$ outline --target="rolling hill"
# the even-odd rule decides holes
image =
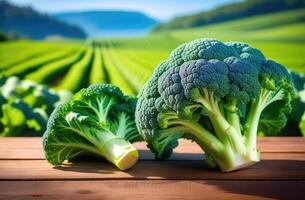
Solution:
[[[221,6],[211,10],[185,16],[175,18],[168,22],[161,24],[159,24],[152,29],[155,32],[166,30],[190,28],[194,27],[198,27],[206,25],[238,19],[244,18],[257,15],[268,14],[281,11],[285,11],[303,8],[305,7],[305,0],[246,0],[240,2]]]
[[[0,29],[6,33],[10,33],[14,32],[21,37],[27,37],[33,39],[43,39],[49,36],[59,36],[73,38],[86,38],[86,33],[78,27],[74,25],[71,25],[56,19],[48,15],[42,14],[34,10],[30,7],[19,7],[9,3],[6,1],[0,1]]]
[[[283,64],[293,71],[305,72],[305,9],[297,9],[299,10],[285,11],[252,17],[204,26],[203,27],[175,30],[164,31],[160,33],[151,34],[151,37],[167,37],[167,40],[184,42],[203,37],[214,38],[224,41],[239,41],[248,43],[253,46],[262,50],[266,56],[271,58]],[[154,43],[159,44],[156,40]]]
[[[90,11],[80,12],[60,13],[53,15],[59,19],[69,23],[74,24],[84,29],[88,35],[93,36],[101,35],[99,33],[104,31],[118,30],[116,31],[133,30],[139,30],[148,29],[155,25],[157,22],[156,20],[144,14],[139,12],[127,11],[108,11]]]
[[[291,11],[285,11],[281,12],[250,17],[242,19],[234,20],[227,22],[220,23],[194,28],[175,30],[163,31],[160,35],[164,34],[169,35],[172,37],[179,38],[185,40],[202,37],[210,37],[217,38],[223,40],[232,40],[255,41],[278,41],[282,42],[289,41],[298,42],[300,41],[305,42],[305,9],[298,9]],[[159,34],[157,33],[152,35]]]

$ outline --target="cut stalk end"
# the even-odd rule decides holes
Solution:
[[[224,165],[220,166],[220,167],[223,172],[230,172],[240,170],[251,166],[258,162],[259,162],[260,158],[259,157],[259,153],[257,152],[254,153],[256,154],[252,153],[251,153],[247,155],[238,155],[234,156],[234,157],[228,165],[222,166]]]
[[[114,138],[104,144],[102,151],[102,155],[110,162],[112,163],[121,170],[126,170],[130,168],[137,162],[138,158],[138,153],[137,149],[135,149],[131,143],[122,138]]]

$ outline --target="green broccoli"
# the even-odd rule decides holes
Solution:
[[[47,111],[49,113],[53,110],[54,106],[54,104],[60,100],[58,95],[54,92],[48,89],[47,87],[28,80],[22,81],[17,77],[12,77],[8,78],[5,83],[1,88],[2,95],[7,99],[11,99],[22,98],[22,100],[30,106],[34,108],[37,107],[44,107]]]
[[[305,84],[305,75],[301,73],[291,72],[291,74],[297,94],[296,96],[291,103],[292,107],[292,108],[291,112],[287,115],[287,122],[285,128],[282,129],[279,133],[273,132],[273,134],[282,135],[298,136],[302,135],[302,130],[299,126],[299,124],[302,120],[302,115],[304,114],[305,110],[305,92],[304,88]],[[273,106],[273,110],[275,114],[278,109],[277,106]],[[265,133],[262,131],[258,133],[260,134],[258,135],[271,135]],[[263,129],[264,123],[264,118],[261,122],[262,129]],[[270,127],[265,127],[268,129],[272,128],[272,126],[268,126]],[[277,127],[275,122],[273,127]],[[272,132],[268,131],[269,133]]]
[[[1,135],[4,136],[41,136],[47,123],[47,115],[43,109],[36,108],[32,109],[29,105],[18,99],[14,100],[10,100],[1,106],[1,116],[0,120],[2,128]]]
[[[273,131],[277,131],[285,125],[286,115],[291,109],[290,103],[295,94],[293,84],[290,75],[284,67],[274,61],[266,59],[260,51],[244,43],[234,42],[223,43],[214,39],[198,39],[180,46],[171,53],[169,59],[162,62],[155,70],[152,76],[145,85],[140,92],[136,110],[136,123],[139,131],[148,143],[148,147],[153,151],[158,159],[163,159],[170,156],[173,148],[177,147],[179,137],[193,140],[205,151],[207,162],[211,167],[218,166],[225,172],[236,170],[249,166],[259,161],[259,153],[256,147],[257,131],[268,126]],[[275,114],[270,108],[274,106],[278,108]],[[264,120],[264,124],[260,124],[260,118]],[[276,128],[273,127],[276,122]]]
[[[65,160],[70,160],[76,157],[86,154],[91,154],[103,156],[110,162],[122,170],[128,169],[134,165],[138,158],[138,152],[130,143],[141,140],[141,136],[138,133],[134,119],[134,115],[136,104],[136,99],[128,96],[124,96],[119,88],[105,84],[95,84],[76,93],[70,102],[60,105],[54,110],[49,119],[46,131],[43,138],[43,145],[46,157],[49,162],[54,165],[60,164]]]
[[[41,136],[45,130],[48,117],[54,109],[56,105],[70,98],[70,92],[60,91],[56,92],[49,89],[47,87],[28,80],[22,81],[17,77],[13,76],[8,78],[0,77],[0,136]]]

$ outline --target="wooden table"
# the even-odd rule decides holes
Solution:
[[[257,143],[261,152],[262,161],[250,168],[230,173],[222,173],[217,170],[210,169],[203,160],[204,156],[197,145],[188,141],[182,140],[169,161],[154,161],[153,156],[145,147],[142,142],[135,145],[140,151],[140,160],[132,169],[122,172],[103,160],[80,161],[70,164],[55,167],[46,162],[43,155],[40,138],[0,138],[0,199],[86,199],[196,199],[220,199],[224,200],[231,199],[289,199],[294,200],[305,199],[305,138],[288,138],[260,138]]]

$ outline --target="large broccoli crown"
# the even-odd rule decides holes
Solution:
[[[46,157],[51,164],[59,164],[66,160],[70,160],[83,154],[94,154],[101,155],[121,169],[126,169],[132,166],[137,159],[137,154],[136,149],[128,142],[134,142],[142,139],[137,130],[134,119],[134,112],[136,105],[136,99],[132,97],[124,96],[119,88],[108,84],[95,84],[76,93],[70,102],[58,106],[53,112],[48,122],[47,130],[44,135],[44,146]],[[128,160],[129,155],[133,158]]]
[[[143,87],[140,93],[136,110],[136,120],[139,131],[148,142],[148,146],[160,157],[168,155],[172,148],[176,146],[178,137],[166,140],[164,134],[167,130],[171,130],[175,127],[180,126],[184,127],[186,122],[182,120],[195,121],[199,123],[204,121],[211,125],[215,128],[208,128],[209,131],[216,132],[216,137],[222,137],[220,134],[232,125],[237,130],[229,129],[234,133],[242,134],[242,130],[246,130],[249,125],[246,115],[254,115],[249,106],[258,99],[262,99],[259,105],[262,110],[274,101],[285,99],[281,113],[278,117],[283,119],[283,114],[289,111],[289,105],[290,101],[293,96],[293,84],[291,80],[290,75],[284,67],[270,60],[267,60],[259,50],[243,43],[237,42],[232,42],[224,43],[214,39],[199,39],[188,43],[184,44],[173,50],[168,59],[162,62],[154,71],[152,76]],[[179,137],[194,138],[188,134],[190,127],[187,131],[180,127]],[[269,95],[267,99],[263,99],[265,93]],[[207,120],[203,119],[206,115],[209,119]],[[245,123],[240,124],[240,121],[245,121]],[[165,151],[164,155],[159,151]],[[223,116],[220,118],[216,117],[219,115]],[[218,125],[223,127],[217,129]],[[281,123],[281,127],[286,123]]]
[[[141,91],[139,96],[136,119],[139,123],[137,123],[139,129],[145,132],[144,136],[152,135],[158,124],[156,115],[160,112],[160,107],[166,108],[169,107],[175,110],[180,108],[179,104],[185,104],[188,98],[194,93],[194,89],[199,88],[206,88],[216,93],[219,97],[230,96],[234,96],[242,102],[248,102],[259,94],[260,90],[260,84],[258,78],[258,71],[262,62],[265,58],[260,51],[245,44],[235,42],[223,43],[215,39],[198,39],[180,46],[171,53],[168,60],[164,61],[155,69],[153,74]]]

